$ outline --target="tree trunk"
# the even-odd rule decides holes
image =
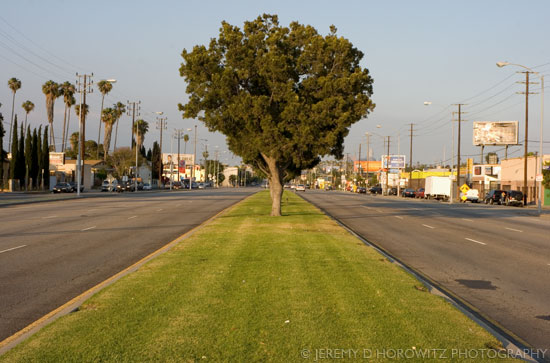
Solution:
[[[50,148],[51,148],[53,152],[56,152],[55,141],[53,126],[53,123],[50,123],[50,128],[51,142]]]
[[[282,171],[277,164],[277,162],[274,158],[266,157],[264,154],[264,158],[270,171],[270,175],[268,177],[270,185],[269,184],[272,204],[271,216],[281,216],[281,205],[283,190],[283,180]]]
[[[64,152],[65,150],[65,140],[66,134],[65,136],[66,131],[66,127],[67,111],[67,104],[65,104],[64,117],[63,126],[62,139],[61,152]]]
[[[102,114],[104,106],[104,100],[105,94],[103,94],[102,99],[100,114],[99,124],[98,137],[97,144],[97,148],[96,159],[99,159],[99,151],[100,137],[102,122]]]
[[[104,161],[106,161],[109,153],[111,139],[112,129],[113,124],[109,123],[106,123],[105,125],[104,138],[104,142],[103,146],[104,152]]]

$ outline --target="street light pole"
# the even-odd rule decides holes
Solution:
[[[77,181],[77,196],[80,197],[80,192],[82,180],[82,176],[84,171],[82,160],[84,156],[84,143],[83,139],[84,135],[84,130],[85,110],[83,109],[86,104],[86,93],[92,93],[91,85],[92,81],[87,79],[92,77],[93,73],[90,75],[79,75],[77,72],[76,76],[78,77],[78,91],[80,95],[80,103],[79,110],[80,114],[79,121],[79,141],[78,150],[76,171]],[[83,84],[80,83],[81,76],[83,79]],[[87,91],[86,87],[90,87],[90,89]]]
[[[162,139],[163,131],[163,130],[167,128],[167,117],[157,117],[157,129],[160,129],[160,152],[159,173],[159,189],[160,189],[162,182],[163,161],[162,160],[162,145],[163,137]],[[155,112],[159,115],[161,115],[164,113],[162,112]]]

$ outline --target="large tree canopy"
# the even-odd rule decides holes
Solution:
[[[253,21],[245,22],[243,29],[223,22],[218,39],[212,39],[208,47],[200,45],[194,47],[191,52],[184,50],[180,74],[187,82],[188,103],[178,105],[185,118],[198,117],[212,131],[218,131],[226,135],[229,147],[232,152],[242,157],[243,161],[264,172],[269,178],[273,204],[272,215],[280,215],[280,203],[283,180],[317,164],[322,157],[329,154],[341,159],[343,151],[343,141],[351,125],[367,115],[374,107],[371,98],[373,81],[367,70],[358,65],[364,54],[354,47],[349,40],[337,36],[335,27],[331,27],[329,35],[322,36],[312,27],[294,22],[288,27],[280,26],[276,15],[264,15]]]

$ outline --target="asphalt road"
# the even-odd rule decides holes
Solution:
[[[384,249],[411,267],[432,279],[473,305],[486,315],[536,348],[547,349],[546,358],[550,357],[550,218],[538,218],[535,211],[522,208],[476,204],[452,204],[396,197],[370,196],[339,192],[307,191],[301,195],[343,222],[361,236]]]
[[[134,193],[126,193],[101,197],[48,202],[0,207],[0,342],[4,339],[85,291],[138,261],[209,218],[257,190],[258,189],[231,189]]]

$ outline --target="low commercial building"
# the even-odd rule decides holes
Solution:
[[[524,165],[525,161],[524,157],[520,157],[516,158],[510,158],[501,161],[501,188],[504,190],[515,190],[524,191]],[[536,175],[540,173],[540,165],[541,157],[534,155],[527,158],[527,179],[526,194],[528,203],[535,203],[538,199],[538,184],[535,179]],[[543,194],[542,204],[550,205],[550,191],[545,191]],[[550,162],[550,155],[543,155],[543,163]]]

